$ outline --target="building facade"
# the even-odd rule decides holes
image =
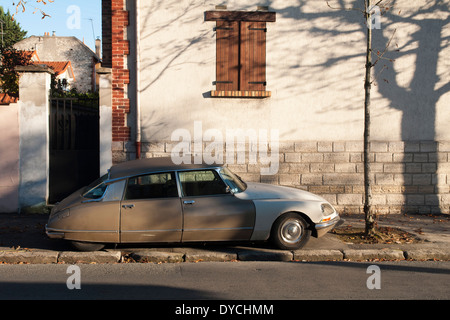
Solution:
[[[292,0],[215,2],[207,0],[155,1],[103,0],[103,66],[112,70],[112,101],[111,134],[113,163],[141,157],[168,156],[190,152],[200,158],[225,163],[244,179],[300,188],[319,194],[334,204],[341,212],[362,213],[364,190],[363,181],[364,75],[367,27],[358,11],[338,9],[341,2],[309,0],[300,2]],[[379,213],[448,213],[450,204],[450,131],[447,125],[450,121],[449,46],[450,24],[449,5],[437,0],[418,5],[406,0],[396,0],[384,15],[374,15],[373,44],[374,59],[388,47],[373,69],[374,81],[372,85],[371,152],[374,205]],[[363,1],[349,1],[344,6],[362,9]]]
[[[14,47],[19,50],[35,51],[41,61],[54,62],[70,62],[73,69],[73,81],[70,86],[77,89],[80,92],[97,91],[96,70],[96,66],[100,61],[100,57],[80,40],[75,37],[63,37],[48,34],[41,36],[31,36],[15,44]]]

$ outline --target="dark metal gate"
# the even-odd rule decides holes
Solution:
[[[49,202],[53,204],[63,199],[75,191],[96,179],[99,175],[99,99],[57,98],[51,98],[51,106],[49,123],[50,145]]]

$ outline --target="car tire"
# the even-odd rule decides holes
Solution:
[[[80,251],[83,251],[87,252],[92,251],[98,251],[102,250],[105,246],[105,244],[101,243],[84,242],[76,241],[71,241],[71,245],[76,249]]]
[[[304,218],[298,213],[291,212],[281,215],[275,222],[272,229],[272,241],[274,245],[281,249],[286,250],[294,250],[302,248],[309,240],[311,235],[311,231],[308,224]]]

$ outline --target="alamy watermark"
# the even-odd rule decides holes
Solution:
[[[368,278],[366,282],[366,284],[367,288],[371,290],[376,289],[381,289],[381,270],[379,266],[374,265],[370,265],[367,269],[366,274],[371,274]]]
[[[69,290],[75,290],[73,289],[80,290],[81,288],[81,270],[79,266],[75,265],[69,265],[66,271],[67,274],[70,274],[66,281],[66,285]],[[381,289],[381,270],[379,266],[375,265],[370,265],[365,272],[370,275],[366,281],[366,285],[369,290],[377,289],[377,290]]]
[[[79,290],[81,289],[81,270],[79,266],[75,265],[69,265],[66,271],[67,274],[71,274],[68,278],[66,282],[67,288],[70,290],[76,289]]]
[[[81,9],[79,6],[75,5],[71,5],[67,7],[66,12],[69,16],[66,21],[66,25],[69,30],[77,29],[81,29]]]
[[[381,10],[379,6],[375,5],[371,6],[370,6],[368,11],[370,15],[369,14],[369,18],[367,21],[367,27],[370,29],[381,29]]]
[[[176,164],[200,164],[204,162],[207,164],[260,164],[260,175],[273,175],[277,173],[279,168],[279,131],[275,129],[270,130],[264,129],[226,129],[225,133],[217,129],[208,129],[203,132],[203,123],[195,120],[193,134],[188,129],[180,128],[172,132],[171,137],[171,142],[178,142],[172,147],[171,154],[172,161]]]

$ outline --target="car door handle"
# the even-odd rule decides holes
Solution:
[[[186,200],[182,202],[185,204],[193,204],[196,202],[193,200]]]
[[[122,208],[126,209],[130,209],[134,208],[134,204],[128,204],[126,205],[122,205]]]

